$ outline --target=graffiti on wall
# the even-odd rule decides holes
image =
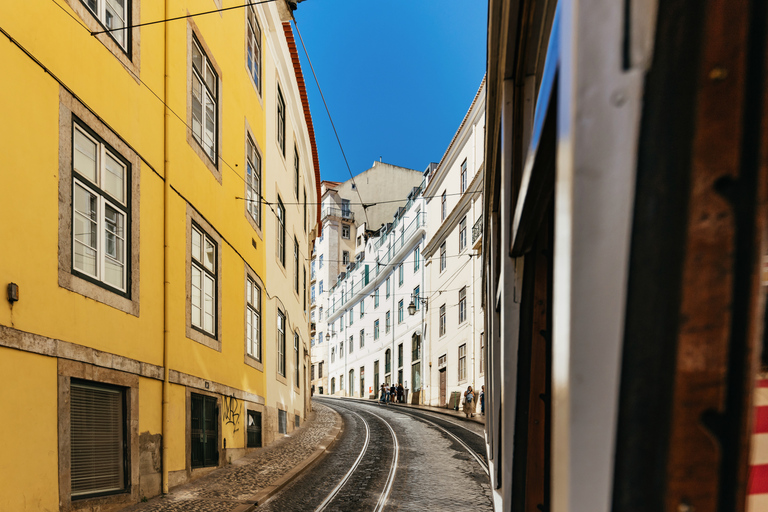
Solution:
[[[225,396],[223,400],[224,404],[224,418],[225,424],[233,426],[233,434],[239,430],[239,421],[241,414],[241,404],[233,395],[229,397]]]

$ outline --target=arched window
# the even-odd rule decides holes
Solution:
[[[390,373],[391,371],[391,350],[387,349],[385,353],[385,373]]]
[[[334,377],[332,378],[331,379],[331,394],[335,394],[335,377]]]

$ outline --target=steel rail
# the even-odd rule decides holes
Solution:
[[[322,512],[331,502],[347,482],[359,465],[367,450],[370,439],[370,428],[368,422],[358,413],[346,407],[341,406],[361,419],[366,429],[366,435],[364,445],[352,466],[337,485],[327,496],[324,500],[315,510],[315,512]]]
[[[374,512],[380,512],[385,505],[389,497],[394,480],[399,459],[399,444],[396,433],[394,431],[389,422],[377,414],[370,411],[367,412],[380,419],[388,428],[392,436],[394,444],[393,458],[388,478],[384,490],[381,495]]]

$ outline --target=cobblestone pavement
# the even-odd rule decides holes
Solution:
[[[360,466],[326,510],[373,510],[383,489],[392,458],[393,441],[386,426],[370,413],[376,413],[393,427],[400,445],[398,466],[389,500],[384,508],[389,511],[450,511],[466,509],[476,511],[492,511],[492,504],[490,484],[487,475],[464,447],[435,427],[425,423],[401,408],[348,401],[321,399],[322,403],[337,410],[345,422],[344,431],[329,455],[318,465],[311,468],[256,510],[269,512],[314,510],[337,484],[352,465],[359,454],[364,442],[365,430],[362,422],[352,411],[356,412],[368,420],[371,430],[371,444]],[[451,432],[468,442],[483,442],[481,438],[454,425]],[[465,425],[460,419],[448,418],[450,422]],[[430,420],[445,426],[434,419],[429,414]]]
[[[255,495],[275,482],[311,455],[335,426],[337,415],[330,408],[316,402],[313,404],[314,418],[305,423],[303,427],[265,448],[240,459],[232,464],[195,481],[173,489],[168,496],[155,498],[147,502],[137,504],[123,510],[129,512],[227,512],[243,508],[244,504],[252,502]]]

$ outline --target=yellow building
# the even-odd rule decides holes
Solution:
[[[316,229],[319,176],[312,124],[285,1],[233,8],[219,0],[30,0],[0,3],[0,110],[5,121],[0,128],[0,282],[5,296],[0,307],[0,374],[8,379],[0,394],[0,435],[6,440],[0,463],[0,511],[111,510],[159,494],[270,443],[301,424],[309,409],[308,376],[307,257]]]

